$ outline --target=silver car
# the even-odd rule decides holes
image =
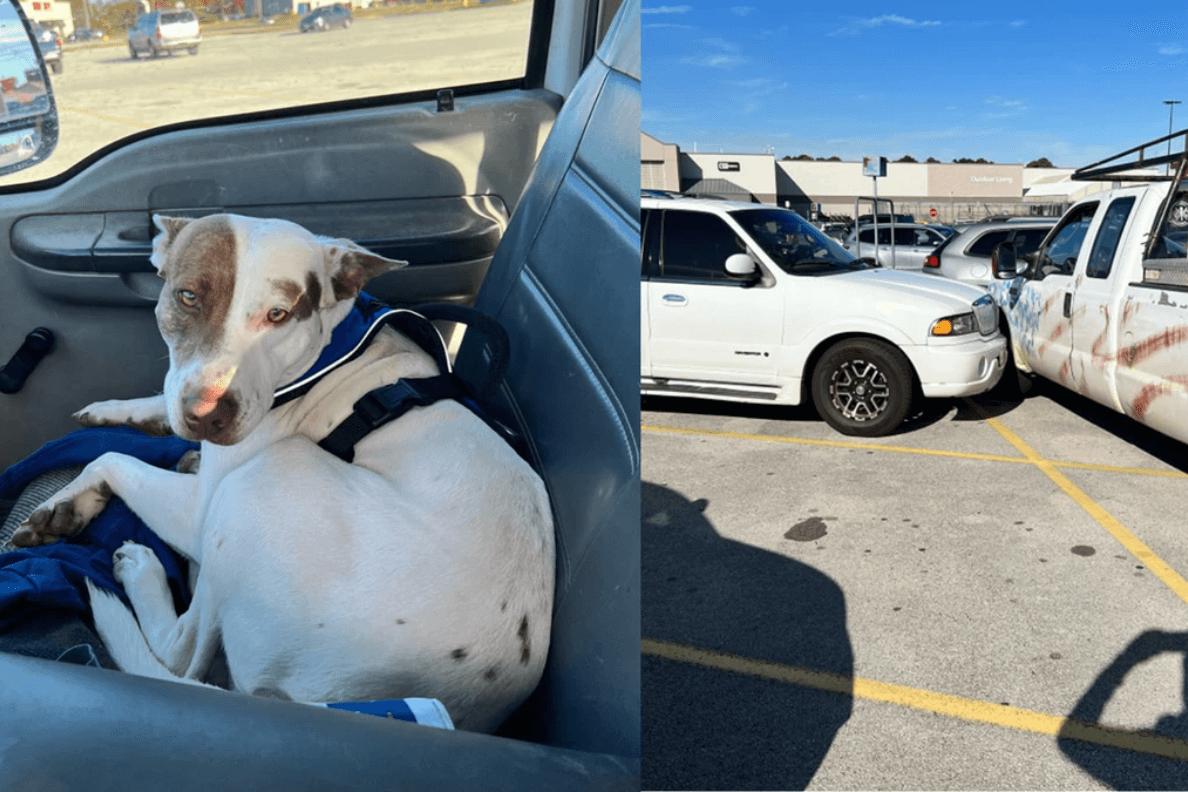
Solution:
[[[1058,218],[1036,218],[1025,220],[997,221],[970,226],[951,237],[926,257],[922,268],[924,272],[983,286],[991,283],[990,261],[991,253],[998,244],[1009,241],[1014,243],[1019,256],[1036,251]]]
[[[842,246],[859,257],[875,257],[882,267],[900,269],[921,270],[927,256],[946,240],[946,235],[931,226],[920,224],[896,224],[894,228],[894,246],[892,246],[892,226],[880,224],[877,228],[877,245],[875,233],[876,227],[872,225],[860,226],[850,232]]]
[[[193,12],[188,9],[155,11],[142,15],[128,33],[128,41],[131,58],[135,60],[144,54],[155,58],[164,53],[171,55],[180,50],[186,50],[192,55],[197,55],[202,39],[199,21]]]

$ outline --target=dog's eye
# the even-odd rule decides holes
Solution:
[[[289,316],[289,312],[280,308],[272,308],[267,315],[268,321],[275,324],[278,324],[282,322]]]
[[[191,291],[183,289],[177,291],[177,297],[180,302],[187,307],[195,307],[198,301],[197,296]]]

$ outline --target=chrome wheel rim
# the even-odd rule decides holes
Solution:
[[[876,419],[887,410],[892,395],[885,375],[873,362],[856,359],[843,362],[834,370],[830,378],[829,391],[833,406],[847,419],[862,422]]]

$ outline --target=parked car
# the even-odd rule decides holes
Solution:
[[[67,42],[74,43],[79,43],[88,41],[107,40],[109,36],[103,31],[94,29],[82,28],[76,28],[66,39]]]
[[[180,50],[186,50],[192,55],[197,55],[202,38],[199,21],[193,12],[187,9],[176,10],[154,11],[141,16],[128,34],[129,49],[133,60],[144,54],[157,57],[164,53],[173,54]]]
[[[643,229],[641,303],[641,392],[646,395],[673,395],[744,402],[795,405],[810,401],[824,420],[843,435],[881,436],[898,430],[920,392],[928,398],[979,394],[997,384],[1007,359],[1006,341],[999,331],[997,309],[984,289],[913,273],[870,267],[794,212],[781,208],[747,203],[642,198]]]
[[[851,231],[844,243],[844,248],[860,257],[875,257],[880,266],[898,269],[921,270],[925,259],[946,239],[944,234],[930,226],[919,224],[895,225],[893,238],[891,226],[880,224],[877,228],[877,245],[876,240],[876,227],[860,225]]]
[[[1144,180],[1129,172],[1163,155],[1163,137],[1073,173],[1072,179],[1088,181],[1122,181],[1116,189],[1094,193],[1072,205],[1034,252],[1020,255],[1016,245],[1008,240],[997,245],[991,262],[995,280],[989,289],[1005,315],[1015,364],[1020,371],[1040,375],[1180,441],[1188,443],[1188,331],[1188,304],[1183,295],[1188,286],[1188,252],[1183,244],[1188,227],[1188,184],[1181,179],[1188,156],[1185,152],[1186,129],[1172,143],[1171,177],[1150,178],[1136,186],[1124,183]]]
[[[923,265],[924,272],[982,286],[989,284],[993,280],[990,269],[991,254],[996,246],[1003,242],[1013,242],[1019,255],[1027,254],[1035,251],[1050,230],[1056,223],[1056,219],[1037,218],[1026,222],[1014,221],[998,221],[971,226],[947,239],[926,256]]]
[[[63,70],[62,41],[59,35],[53,30],[37,22],[31,22],[33,33],[39,44],[42,56],[45,60],[46,64],[54,74],[60,74]]]
[[[325,31],[336,27],[344,29],[351,27],[353,19],[350,8],[340,5],[326,6],[316,9],[301,19],[299,25],[300,33]]]

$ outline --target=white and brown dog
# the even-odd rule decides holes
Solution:
[[[548,648],[554,584],[554,539],[550,508],[542,481],[511,447],[468,409],[452,399],[414,409],[359,440],[351,465],[316,446],[370,390],[406,378],[437,375],[432,357],[390,327],[381,331],[361,356],[333,370],[302,397],[273,408],[274,391],[311,368],[367,279],[401,265],[345,241],[322,239],[289,222],[219,215],[193,220],[159,217],[152,261],[165,281],[155,313],[171,357],[161,397],[95,403],[76,415],[84,425],[131,425],[202,442],[197,476],[165,471],[120,454],[105,454],[29,517],[13,540],[20,545],[44,544],[81,531],[115,493],[167,543],[200,565],[189,610],[177,617],[161,565],[149,549],[130,543],[116,553],[115,570],[134,607],[140,626],[118,599],[91,586],[97,628],[121,669],[145,675],[201,682],[221,644],[236,691],[308,702],[361,701],[405,697],[438,697],[461,729],[491,731],[530,693],[540,679]]]

